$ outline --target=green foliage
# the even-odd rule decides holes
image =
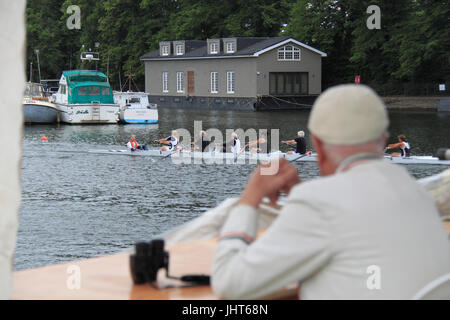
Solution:
[[[361,75],[362,81],[375,87],[388,85],[394,87],[404,82],[413,83],[440,83],[450,80],[450,39],[449,35],[450,25],[450,7],[448,1],[414,0],[373,0],[369,1],[349,0],[298,0],[292,8],[290,21],[284,32],[327,53],[328,57],[323,60],[323,75],[324,87],[339,83],[353,81],[355,75]],[[366,11],[369,5],[378,5],[381,10],[381,29],[368,30],[366,22],[369,15]]]
[[[119,73],[122,83],[130,70],[134,75],[141,91],[144,86],[144,65],[138,58],[144,54],[158,48],[158,43],[163,40],[196,39],[242,36],[291,36],[329,54],[323,61],[323,87],[345,82],[352,82],[356,74],[361,74],[363,82],[374,86],[406,82],[444,82],[449,80],[450,70],[450,49],[449,25],[450,7],[447,0],[309,0],[229,0],[223,1],[205,0],[28,0],[26,12],[27,26],[27,63],[33,62],[33,81],[38,79],[35,49],[39,49],[40,66],[42,78],[58,78],[63,70],[79,68],[97,68],[107,73],[114,88],[119,89]],[[67,6],[77,4],[81,9],[81,30],[68,30],[65,23],[68,17]],[[379,5],[382,14],[380,30],[369,30],[365,24],[369,15],[365,10],[372,4]],[[81,65],[80,53],[89,49],[100,52],[101,62]],[[94,48],[97,41],[100,45]]]

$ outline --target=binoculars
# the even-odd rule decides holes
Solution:
[[[133,281],[136,284],[151,283],[156,281],[158,271],[162,268],[164,268],[168,274],[169,260],[169,253],[164,250],[164,240],[160,239],[156,239],[149,242],[139,242],[135,244],[135,253],[130,256],[130,269]]]
[[[210,277],[207,275],[184,275],[180,277],[174,277],[169,275],[169,253],[164,248],[165,243],[163,239],[155,239],[149,242],[139,242],[135,244],[135,253],[130,255],[130,270],[134,285],[135,284],[154,283],[157,279],[157,274],[160,269],[165,269],[167,278],[174,279],[199,285],[208,285],[210,282]]]

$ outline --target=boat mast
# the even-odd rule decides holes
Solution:
[[[121,78],[120,63],[119,65],[119,70],[118,74],[119,78],[119,82],[120,92],[122,92],[122,87]]]
[[[97,68],[97,64],[99,60],[99,53],[97,52],[92,52],[90,48],[89,47],[89,51],[85,52],[81,52],[80,57],[81,62],[81,66],[80,69],[83,68],[84,64],[83,65],[84,61],[88,61],[88,63],[95,61],[96,65],[96,70]],[[83,50],[84,46],[84,44],[82,47]]]
[[[35,51],[37,58],[38,65],[39,79],[39,84],[41,81],[41,74],[40,70],[39,57],[39,49],[36,49]]]
[[[30,65],[30,76],[29,81],[31,84],[32,80],[32,67],[33,63],[31,60]]]
[[[131,66],[130,68],[130,72],[127,74],[126,75],[128,78],[129,86],[129,90],[131,93],[132,89],[131,87],[132,77],[135,75],[131,73]]]
[[[108,84],[109,82],[109,61],[110,55],[109,57],[109,52],[108,52],[107,67],[107,74]]]

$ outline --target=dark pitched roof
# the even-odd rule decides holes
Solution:
[[[219,54],[209,55],[207,53],[207,40],[185,40],[185,54],[180,56],[175,55],[165,56],[160,56],[159,49],[146,54],[140,57],[140,60],[152,60],[163,59],[165,60],[170,59],[172,60],[190,58],[215,57],[246,56],[252,56],[258,52],[265,49],[287,40],[291,39],[307,48],[317,52],[323,56],[326,56],[326,54],[318,50],[301,43],[298,41],[290,37],[237,37],[237,50],[232,54],[225,54],[222,48]]]

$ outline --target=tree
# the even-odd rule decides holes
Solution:
[[[52,8],[60,8],[63,0],[29,0],[27,3],[26,14],[27,49],[26,58],[27,63],[33,62],[33,81],[38,81],[37,64],[37,58],[34,50],[39,50],[39,54],[41,75],[42,79],[59,77],[61,67],[65,66],[65,58],[63,50],[64,46],[63,32],[64,27],[60,21],[60,12]],[[30,75],[28,74],[28,80]]]
[[[323,59],[323,85],[325,88],[334,84],[351,81],[354,76],[354,69],[349,61],[353,44],[353,38],[354,22],[359,19],[363,9],[360,1],[352,0],[344,0],[340,1],[328,0],[315,0],[311,1],[303,0],[298,0],[292,10],[289,22],[285,29],[284,33],[293,37],[326,53],[327,57]]]
[[[399,45],[400,55],[400,68],[393,74],[397,77],[403,79],[412,79],[427,82],[441,82],[448,81],[450,77],[450,43],[450,36],[449,32],[450,28],[450,7],[448,1],[440,1],[421,0],[417,1],[413,1],[414,10],[411,14],[409,22],[402,32],[398,34],[395,40]]]
[[[136,75],[135,81],[141,90],[144,88],[144,64],[138,59],[144,54],[158,47],[159,40],[157,34],[169,24],[170,13],[177,9],[177,1],[145,0],[146,1],[123,0],[108,0],[103,3],[103,13],[99,21],[98,31],[100,32],[100,38],[101,42],[100,51],[103,57],[102,66],[105,70],[109,60],[110,79],[117,89],[121,87],[118,81],[120,71],[121,75],[120,78],[124,80],[124,73],[131,71]]]
[[[369,29],[366,25],[368,14],[364,14],[361,18],[354,21],[354,29],[352,33],[354,37],[354,41],[349,61],[351,62],[356,73],[361,74],[363,81],[371,85],[375,86],[387,83],[394,79],[401,63],[399,58],[401,54],[398,41],[399,37],[407,32],[411,22],[411,15],[414,9],[410,0],[399,0],[395,1],[383,0],[376,0],[369,2],[379,6],[381,10],[381,29]],[[368,0],[363,6],[369,5]]]

